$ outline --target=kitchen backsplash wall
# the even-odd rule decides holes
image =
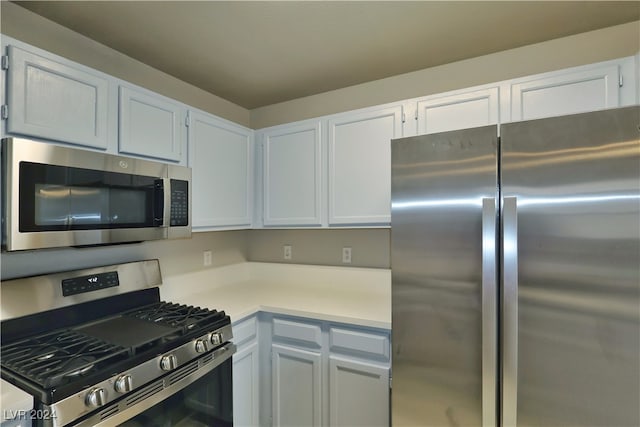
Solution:
[[[247,261],[248,243],[248,230],[194,233],[191,239],[169,240],[91,248],[70,248],[4,253],[0,256],[1,280],[33,275],[141,260],[159,258],[162,275],[166,277],[194,271]],[[212,265],[207,267],[203,266],[203,252],[208,250],[212,251]]]
[[[289,229],[285,230],[265,229],[254,230],[250,232],[248,255],[248,261],[305,264],[382,268],[390,268],[390,229],[324,229],[320,230],[304,229]],[[351,248],[352,263],[348,264],[342,263],[343,247]],[[284,245],[291,245],[291,260],[284,260]]]
[[[297,229],[281,230],[266,229],[193,233],[192,238],[90,248],[68,248],[2,253],[0,257],[1,280],[40,274],[141,260],[159,258],[163,276],[165,277],[247,261],[380,268],[390,268],[390,229],[377,229],[301,230]],[[342,262],[343,247],[351,247],[352,261],[349,265]],[[212,251],[212,265],[208,267],[203,266],[203,251]],[[284,260],[283,245],[292,245],[292,260]]]

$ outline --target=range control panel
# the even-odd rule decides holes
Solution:
[[[188,193],[188,181],[186,181],[171,179],[171,203],[170,222],[170,226],[187,226],[189,222]]]
[[[119,280],[117,271],[113,271],[92,275],[76,277],[62,280],[62,288],[63,296],[68,296],[88,292],[94,291],[111,287],[119,286]]]

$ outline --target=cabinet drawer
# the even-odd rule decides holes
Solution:
[[[390,350],[389,334],[371,332],[357,331],[339,328],[331,328],[329,334],[330,351],[357,355],[365,357],[374,357],[389,360]]]
[[[282,319],[276,319],[273,320],[273,336],[274,340],[280,340],[287,341],[302,345],[318,348],[322,347],[322,334],[320,325]]]
[[[254,316],[237,324],[232,326],[233,338],[233,342],[238,346],[250,341],[256,337],[257,333],[257,318]]]

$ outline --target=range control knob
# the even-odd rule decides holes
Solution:
[[[177,359],[175,355],[170,354],[170,355],[163,356],[160,360],[160,366],[161,370],[166,371],[170,371],[176,368],[177,366]]]
[[[116,392],[121,393],[125,393],[129,392],[133,389],[133,385],[132,376],[128,375],[122,375],[117,378],[114,383],[114,388]]]
[[[203,353],[207,351],[207,341],[203,339],[197,339],[195,343],[195,351],[198,353]]]
[[[105,404],[106,400],[106,391],[102,388],[95,388],[90,390],[86,396],[85,400],[85,404],[90,407],[96,408]]]
[[[223,341],[222,335],[223,334],[214,332],[215,333],[211,333],[210,338],[212,344],[217,345],[221,344]]]

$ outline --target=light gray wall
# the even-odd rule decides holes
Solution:
[[[14,278],[77,269],[128,262],[146,259],[159,259],[163,276],[167,277],[184,273],[247,261],[248,248],[248,231],[226,231],[202,233],[194,233],[192,239],[182,239],[90,248],[71,248],[5,253],[0,254],[1,280]],[[204,250],[211,250],[213,257],[212,267],[203,267],[203,254]]]
[[[251,127],[255,129],[371,106],[423,96],[540,73],[634,55],[640,50],[640,21],[634,22],[518,48],[404,74],[251,110]],[[416,54],[420,55],[420,48],[416,45]]]
[[[344,266],[382,268],[390,268],[390,229],[356,229],[280,230],[263,229],[250,231],[248,257],[249,261]],[[352,264],[346,264],[342,263],[342,247],[352,247]],[[292,245],[292,261],[283,260],[283,245]]]
[[[6,35],[127,81],[200,109],[245,126],[249,126],[249,110],[239,106],[160,71],[36,14],[4,0],[0,2],[0,31]]]

